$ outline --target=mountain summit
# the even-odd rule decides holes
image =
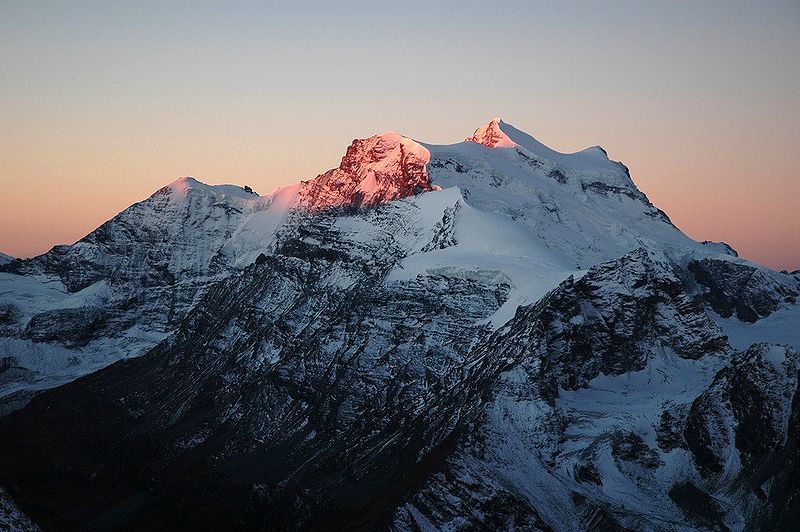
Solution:
[[[475,130],[472,136],[468,137],[465,141],[472,142],[476,142],[485,146],[492,148],[498,147],[503,148],[516,148],[518,145],[508,137],[508,136],[501,128],[502,120],[499,118],[494,118],[487,124]]]
[[[18,507],[44,528],[207,528],[451,530],[459,529],[589,530],[610,529],[788,529],[795,523],[800,495],[798,478],[800,279],[740,259],[728,246],[689,239],[636,187],[626,167],[597,148],[561,154],[500,120],[493,120],[464,142],[437,146],[390,133],[353,141],[337,168],[261,197],[235,185],[208,185],[183,177],[122,212],[76,243],[0,267],[0,484]]]
[[[538,157],[566,167],[590,169],[596,170],[606,166],[618,169],[619,163],[609,164],[607,152],[599,146],[594,146],[572,154],[559,153],[543,144],[530,135],[504,122],[499,118],[494,118],[487,124],[475,130],[472,136],[468,137],[465,141],[478,143],[491,148],[503,148],[522,149]]]
[[[402,198],[431,190],[426,167],[430,159],[430,152],[419,143],[393,132],[389,132],[364,139],[356,140],[350,145],[339,167],[318,176],[303,186],[301,203],[305,208],[318,209],[348,205],[354,207],[367,206]]]

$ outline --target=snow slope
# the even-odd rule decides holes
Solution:
[[[728,337],[731,345],[738,349],[743,350],[753,343],[758,342],[771,342],[788,345],[800,351],[800,305],[784,307],[767,317],[752,323],[744,322],[734,317],[724,318],[715,313],[710,313]]]
[[[665,214],[653,206],[633,183],[624,165],[609,160],[602,149],[592,148],[573,154],[561,154],[543,146],[531,137],[498,120],[493,121],[477,130],[471,141],[450,145],[426,145],[431,154],[430,170],[431,182],[444,188],[455,186],[460,188],[467,203],[478,209],[500,214],[523,226],[543,240],[548,247],[573,261],[576,267],[584,269],[594,264],[620,256],[640,246],[653,246],[682,253],[700,246],[673,226]]]

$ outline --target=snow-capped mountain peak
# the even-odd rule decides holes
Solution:
[[[244,200],[250,202],[257,202],[264,199],[247,186],[243,187],[231,184],[211,185],[202,182],[191,176],[183,176],[158,190],[155,195],[167,194],[172,196],[176,199],[186,199],[191,193],[211,194],[229,199],[238,200]]]
[[[417,194],[431,189],[428,179],[427,166],[430,159],[430,153],[426,147],[393,131],[365,139],[355,139],[348,148],[339,167],[329,171],[304,184],[300,202],[303,207],[313,210],[350,205],[356,206],[373,205]]]
[[[474,142],[490,148],[500,148],[513,149],[525,156],[559,167],[563,170],[584,174],[606,173],[618,176],[626,181],[630,181],[627,168],[619,162],[611,161],[605,149],[598,145],[593,146],[574,153],[562,153],[552,149],[539,141],[529,134],[520,130],[498,118],[494,118],[487,124],[475,130],[472,136],[467,138],[465,142]]]
[[[468,142],[475,142],[491,148],[499,147],[500,148],[514,148],[518,145],[506,135],[501,128],[502,120],[499,118],[493,118],[489,123],[476,129],[472,135],[465,140]]]

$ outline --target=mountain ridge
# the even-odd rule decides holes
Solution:
[[[515,288],[505,309],[491,320],[495,327],[511,317],[515,305],[530,303],[565,277],[568,273],[618,256],[640,245],[643,235],[682,250],[695,245],[672,226],[635,186],[624,167],[605,158],[599,173],[586,172],[580,165],[561,166],[525,148],[488,148],[474,141],[442,146],[421,143],[393,132],[351,142],[339,166],[310,180],[279,188],[264,197],[235,185],[207,185],[190,176],[179,178],[128,208],[73,245],[59,246],[40,256],[0,265],[0,273],[23,274],[24,283],[17,277],[0,277],[7,290],[0,300],[7,316],[2,329],[12,336],[0,341],[23,369],[23,379],[38,387],[55,385],[117,359],[141,354],[166,336],[212,284],[243,269],[263,253],[270,253],[280,233],[304,221],[308,213],[343,209],[353,211],[450,187],[461,200],[446,200],[453,212],[439,215],[451,225],[457,213],[475,227],[486,227],[482,240],[500,227],[510,239],[507,245],[481,245],[464,255],[470,237],[460,237],[462,246],[408,258],[423,268],[450,267],[449,261],[481,263],[501,257],[549,256],[540,280],[530,280],[524,259],[507,260]],[[487,130],[507,131],[530,147],[539,142],[497,119],[483,127]],[[0,395],[27,393],[14,382],[0,386]],[[31,293],[43,295],[32,305],[19,305]],[[724,247],[706,244],[701,252],[728,252]],[[55,373],[51,384],[37,376]],[[62,323],[63,335],[52,329],[55,323]],[[579,152],[561,158],[582,157]]]
[[[798,452],[792,436],[799,409],[796,369],[800,340],[775,328],[800,321],[800,279],[749,263],[727,246],[688,239],[636,188],[625,167],[593,149],[568,155],[546,152],[499,120],[490,122],[488,135],[505,134],[514,146],[469,141],[448,145],[425,144],[391,133],[354,141],[336,169],[261,197],[231,185],[211,186],[183,177],[125,211],[74,246],[0,268],[0,352],[7,353],[0,374],[6,416],[0,417],[0,481],[21,508],[46,527],[80,526],[394,529],[520,528],[524,529],[729,528],[791,522],[800,485],[773,466]],[[748,489],[766,465],[774,469],[755,491]],[[707,501],[703,512],[691,500]]]

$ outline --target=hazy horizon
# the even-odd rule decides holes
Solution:
[[[126,207],[184,174],[205,182],[247,184],[262,194],[335,167],[352,139],[393,130],[426,143],[458,143],[495,115],[558,151],[571,152],[598,144],[629,167],[636,185],[691,238],[729,242],[744,257],[777,269],[800,269],[800,217],[796,214],[800,188],[800,3],[779,1],[761,5],[721,3],[513,4],[408,4],[397,6],[301,4],[159,4],[111,5],[99,3],[0,5],[0,115],[5,133],[0,141],[0,251],[22,258],[44,252],[55,244],[72,243]]]

